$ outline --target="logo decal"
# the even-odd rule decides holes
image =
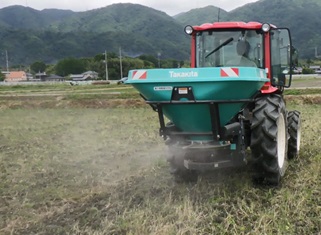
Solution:
[[[170,77],[173,78],[183,78],[198,77],[198,72],[192,71],[185,72],[181,72],[169,71]]]

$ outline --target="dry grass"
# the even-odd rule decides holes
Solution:
[[[300,110],[303,116],[302,147],[300,157],[290,163],[287,173],[280,188],[262,188],[253,186],[247,168],[216,172],[202,175],[196,184],[175,184],[168,172],[164,158],[166,149],[158,133],[157,114],[145,106],[128,107],[114,106],[105,109],[81,108],[81,104],[70,109],[57,107],[53,109],[20,106],[13,109],[4,108],[1,110],[0,153],[0,234],[177,234],[317,234],[321,232],[320,214],[321,210],[321,159],[320,150],[321,112],[320,105],[293,102],[289,101],[291,108]]]
[[[0,165],[1,173],[0,190],[1,194],[0,211],[0,227],[5,231],[9,231],[18,224],[27,224],[31,221],[36,221],[45,215],[50,214],[57,209],[64,208],[67,204],[112,184],[127,176],[134,175],[141,169],[156,162],[150,153],[150,148],[156,145],[160,142],[157,131],[157,123],[152,121],[154,113],[145,108],[136,109],[131,107],[130,116],[126,108],[112,108],[107,110],[99,109],[18,109],[14,110],[8,109],[3,111],[1,116],[2,122],[0,138],[1,160]],[[146,122],[150,124],[149,130],[144,130]]]

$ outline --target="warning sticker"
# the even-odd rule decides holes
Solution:
[[[178,94],[188,94],[188,88],[179,88],[178,90]]]
[[[132,79],[135,80],[142,79],[146,79],[147,77],[147,70],[136,70],[138,71],[134,71],[133,74]]]
[[[239,77],[239,69],[237,68],[232,68],[228,67],[226,68],[221,68],[220,73],[222,78],[223,77]]]

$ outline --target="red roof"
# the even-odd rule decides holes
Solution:
[[[241,22],[216,22],[212,23],[206,23],[199,26],[193,26],[193,29],[197,31],[200,31],[212,29],[222,29],[231,28],[236,29],[234,28],[245,29],[261,29],[262,25],[262,23],[256,22],[247,22],[249,23]]]
[[[16,81],[27,80],[27,76],[25,72],[23,71],[11,71],[10,73],[6,74],[6,79],[4,80],[9,81]]]

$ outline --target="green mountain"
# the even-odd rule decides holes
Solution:
[[[169,58],[184,59],[188,57],[188,52],[184,49],[188,47],[188,38],[183,32],[183,27],[171,17],[164,13],[151,8],[136,4],[114,4],[107,7],[85,12],[81,12],[55,25],[56,29],[60,32],[75,33],[89,32],[94,36],[103,33],[108,33],[114,35],[118,35],[121,37],[105,37],[106,40],[101,44],[109,50],[117,51],[120,46],[129,55],[137,55],[145,53],[155,54],[160,53],[165,57]]]
[[[84,12],[79,12],[61,22],[56,25],[59,31],[64,32],[80,31],[101,32],[120,31],[137,33],[138,29],[140,34],[147,34],[162,33],[156,28],[165,25],[171,29],[173,29],[178,25],[176,21],[163,12],[151,8],[136,4],[125,3],[127,4],[118,3],[120,4],[114,4],[106,7]]]
[[[214,6],[206,6],[208,7],[194,9],[189,11],[185,13],[182,13],[176,16],[174,16],[175,19],[183,25],[200,25],[204,23],[212,22],[220,20],[225,19],[227,18],[228,12],[224,10]]]
[[[131,56],[137,56],[143,54],[147,54],[156,55],[160,52],[162,58],[171,58],[181,60],[189,58],[189,37],[183,33],[183,27],[171,17],[164,13],[147,7],[135,4],[115,4],[104,8],[83,12],[76,12],[55,10],[49,10],[39,11],[29,8],[19,6],[15,6],[1,9],[0,14],[0,48],[8,51],[9,55],[10,64],[26,64],[31,63],[37,60],[41,60],[47,63],[53,63],[60,59],[67,57],[78,57],[93,56],[106,50],[110,52],[117,52],[121,46],[124,55]],[[0,65],[4,65],[4,59],[0,57]],[[8,17],[14,15],[16,18]]]
[[[40,11],[27,7],[20,6],[16,6],[12,6],[0,9],[0,26],[7,27],[11,29],[26,29],[37,30],[46,28],[52,24],[58,21],[62,21],[75,13],[69,10],[47,9]]]
[[[8,51],[10,64],[29,64],[39,60],[49,64],[66,57],[87,57],[102,53],[106,50],[117,53],[121,46],[123,55],[134,57],[143,54],[156,55],[161,52],[161,58],[171,58],[179,60],[189,59],[189,37],[183,33],[184,26],[213,22],[218,20],[218,13],[221,21],[252,21],[269,22],[281,27],[287,27],[291,30],[294,44],[299,50],[301,58],[314,58],[315,47],[321,48],[321,28],[319,24],[321,20],[321,0],[261,0],[254,3],[247,4],[232,11],[228,12],[213,6],[196,9],[172,17],[160,11],[144,6],[136,4],[114,4],[106,7],[84,12],[77,12],[53,9],[48,9],[40,11],[27,7],[13,6],[0,9],[0,66],[5,66],[4,50]]]

